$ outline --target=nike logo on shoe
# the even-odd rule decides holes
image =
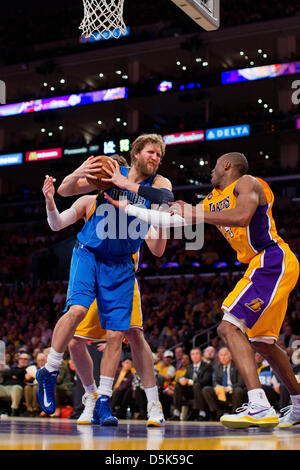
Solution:
[[[52,402],[48,402],[46,392],[46,390],[44,390],[44,403],[45,407],[50,407],[52,404]]]
[[[266,408],[255,412],[250,412],[250,411],[248,412],[249,416],[253,416],[263,412],[265,412],[269,409]]]

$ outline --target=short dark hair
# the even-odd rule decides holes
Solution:
[[[241,176],[246,174],[248,171],[248,167],[249,167],[247,158],[245,156],[243,153],[236,152],[232,152],[228,154],[233,165],[238,171]]]

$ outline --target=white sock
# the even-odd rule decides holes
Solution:
[[[300,409],[300,394],[296,395],[291,395],[291,401],[293,406]]]
[[[100,377],[100,381],[98,389],[98,395],[105,395],[109,397],[113,396],[112,395],[112,389],[114,378],[101,375]]]
[[[266,396],[265,391],[261,388],[256,388],[258,389],[253,389],[249,391],[248,390],[248,394],[249,402],[251,402],[253,404],[265,407],[269,407],[271,406]]]
[[[97,391],[96,383],[94,381],[91,385],[87,386],[86,387],[83,383],[83,387],[84,387],[86,393],[93,394]]]
[[[57,371],[62,361],[64,354],[65,353],[60,353],[56,352],[51,346],[50,352],[47,358],[47,361],[45,367],[49,372]]]
[[[145,393],[147,398],[148,403],[149,402],[153,400],[155,401],[159,401],[158,388],[157,386],[155,386],[148,388],[144,388]]]

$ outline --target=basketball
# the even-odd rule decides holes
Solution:
[[[109,164],[111,161],[114,165],[115,164],[113,159],[104,155],[96,157],[93,161],[93,163],[99,163],[98,162],[103,164],[103,169],[93,175],[97,177],[97,181],[90,178],[86,178],[88,182],[100,190],[107,190],[113,187],[113,183],[107,182],[103,182],[102,179],[103,178],[105,179],[110,178],[110,174],[106,173],[106,169],[111,170],[111,168]]]

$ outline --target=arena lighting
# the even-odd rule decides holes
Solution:
[[[157,91],[161,92],[165,92],[171,90],[173,87],[173,83],[170,81],[164,81],[160,82],[157,88]]]
[[[268,78],[272,78],[284,75],[290,75],[300,73],[300,61],[292,62],[280,64],[276,64],[260,66],[229,71],[223,72],[221,74],[221,80],[222,84],[227,84],[248,81],[250,81]]]
[[[32,113],[51,110],[71,107],[115,100],[122,99],[126,99],[128,96],[128,88],[123,87],[114,88],[90,92],[75,94],[43,99],[29,101],[17,103],[8,104],[0,106],[0,117],[6,117],[14,115]]]
[[[16,153],[12,154],[6,154],[0,155],[0,166],[5,166],[21,164],[23,161],[23,153]]]

